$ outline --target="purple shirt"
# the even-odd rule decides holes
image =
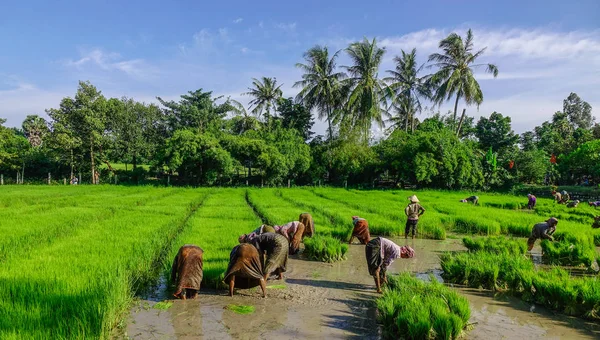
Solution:
[[[536,197],[534,196],[530,196],[529,199],[529,203],[531,204],[535,204],[536,202]]]
[[[394,260],[401,257],[401,247],[397,245],[393,242],[387,239],[380,237],[381,248],[381,256],[383,259],[382,268],[386,268],[393,263]]]

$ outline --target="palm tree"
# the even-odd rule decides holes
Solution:
[[[351,59],[353,65],[344,67],[348,71],[349,77],[347,80],[351,87],[347,104],[347,108],[353,127],[358,127],[362,132],[364,140],[368,143],[372,121],[376,121],[381,128],[384,124],[382,118],[382,114],[387,113],[380,106],[385,103],[385,85],[382,80],[378,79],[378,70],[386,49],[377,46],[375,37],[371,42],[365,38],[362,42],[356,42],[351,44],[346,51]]]
[[[479,107],[483,100],[483,94],[480,87],[473,74],[473,69],[478,67],[485,66],[487,71],[496,77],[499,72],[495,64],[474,64],[475,60],[485,52],[485,48],[473,53],[473,33],[469,28],[465,42],[457,33],[452,33],[439,43],[439,48],[443,50],[444,54],[434,53],[430,55],[428,61],[435,62],[431,65],[440,68],[437,72],[433,74],[431,80],[433,85],[437,87],[433,99],[435,103],[439,104],[456,96],[453,119],[456,123],[457,108],[459,100],[463,98],[468,106],[475,103]],[[459,133],[460,127],[460,122],[456,132]],[[464,110],[461,119],[461,123],[464,118]]]
[[[33,147],[38,147],[42,145],[43,139],[45,135],[49,132],[48,124],[45,119],[37,115],[28,115],[22,124],[22,129],[28,140]]]
[[[347,76],[342,72],[336,72],[336,60],[340,51],[333,54],[330,59],[328,48],[316,45],[304,53],[304,58],[307,64],[297,63],[296,67],[303,70],[302,80],[295,83],[294,87],[302,87],[295,100],[302,102],[309,110],[316,108],[319,110],[319,119],[327,118],[329,137],[331,141],[333,137],[332,122],[332,117],[340,97],[341,81]]]
[[[252,83],[254,87],[248,88],[249,92],[243,93],[243,95],[248,95],[255,98],[248,103],[253,107],[252,112],[257,116],[261,114],[265,111],[265,121],[269,120],[271,107],[275,108],[277,103],[278,99],[282,97],[281,85],[277,86],[277,80],[274,78],[266,77],[262,77],[262,82],[254,77]]]
[[[252,130],[258,130],[260,127],[260,122],[255,118],[250,116],[245,107],[241,103],[237,101],[232,99],[227,99],[231,107],[231,112],[236,116],[231,120],[234,124],[233,128],[235,133],[242,134],[247,131]]]
[[[386,71],[392,76],[383,79],[390,84],[387,89],[388,95],[392,95],[392,103],[398,104],[393,106],[398,110],[403,111],[406,120],[404,126],[407,132],[409,126],[414,127],[412,121],[409,125],[409,119],[413,120],[416,113],[422,111],[421,99],[428,99],[432,96],[428,80],[429,76],[419,77],[418,75],[425,65],[417,67],[416,58],[416,49],[413,49],[409,54],[402,50],[402,57],[397,56],[393,59],[396,64],[395,69]]]
[[[414,116],[417,111],[414,105],[414,101],[412,101],[410,97],[400,95],[392,101],[389,109],[397,114],[390,117],[386,122],[391,124],[388,129],[388,133],[390,133],[397,129],[403,128],[407,132],[410,126],[411,132],[414,132],[415,120]]]

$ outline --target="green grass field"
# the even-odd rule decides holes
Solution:
[[[406,220],[403,211],[411,191],[364,191],[324,188],[262,189],[174,188],[101,186],[0,186],[0,332],[0,339],[108,338],[113,330],[122,320],[135,294],[152,284],[168,271],[174,256],[181,245],[191,242],[205,249],[203,287],[220,288],[231,250],[240,234],[250,232],[262,223],[281,224],[298,219],[299,213],[310,212],[315,220],[315,229],[319,237],[307,242],[312,257],[318,260],[339,260],[344,258],[345,248],[340,242],[347,243],[352,229],[351,216],[358,215],[367,219],[373,235],[401,235]],[[560,219],[556,238],[575,245],[586,245],[585,262],[599,254],[589,255],[590,244],[600,245],[600,231],[591,228],[593,216],[600,213],[585,205],[572,209],[556,205],[551,200],[539,199],[536,212],[523,211],[527,198],[495,194],[479,194],[481,206],[458,203],[472,192],[420,191],[416,193],[427,211],[419,224],[419,237],[445,239],[449,233],[488,237],[501,235],[528,236],[533,224],[554,216]],[[587,287],[599,287],[597,280],[586,282]],[[553,250],[562,256],[566,250],[559,248]],[[490,248],[484,242],[479,248]],[[585,287],[582,283],[571,287]],[[540,275],[537,280],[548,277]]]

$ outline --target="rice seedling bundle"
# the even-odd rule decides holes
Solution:
[[[391,339],[406,338],[419,339],[456,339],[462,335],[470,317],[470,312],[468,300],[449,288],[432,279],[430,283],[423,282],[407,273],[402,274],[390,276],[388,285],[383,294],[376,302],[379,313],[379,320],[383,327],[383,337]]]

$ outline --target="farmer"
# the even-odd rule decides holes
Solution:
[[[288,249],[289,247],[288,242],[285,237],[279,234],[268,232],[270,233],[264,233],[254,238],[250,243],[256,247],[260,255],[264,257],[263,266],[264,279],[267,280],[270,274],[274,273],[278,274],[278,279],[283,280],[283,274],[286,270],[288,255]]]
[[[419,200],[416,195],[412,195],[412,196],[408,198],[411,203],[405,208],[405,213],[407,217],[407,221],[405,227],[405,239],[409,238],[408,237],[409,231],[413,230],[412,231],[412,238],[414,239],[416,233],[418,221],[420,216],[424,214],[425,210],[419,203]]]
[[[368,242],[365,248],[365,253],[369,274],[373,276],[377,289],[377,293],[381,293],[381,283],[387,283],[387,277],[386,273],[387,269],[396,258],[412,258],[414,255],[414,251],[411,247],[407,246],[400,247],[390,240],[381,237],[377,237]]]
[[[361,244],[366,244],[370,241],[370,237],[369,228],[367,220],[358,216],[353,216],[352,219],[354,227],[350,240],[349,239],[349,244],[351,244],[354,237],[358,239]]]
[[[303,232],[302,238],[307,237],[311,237],[314,235],[315,231],[314,222],[312,216],[308,213],[301,213],[299,216],[299,222],[301,222],[305,227],[304,234]]]
[[[562,195],[558,192],[553,192],[554,200],[555,198],[555,203],[561,204],[562,202]]]
[[[249,234],[245,234],[241,235],[238,239],[239,243],[249,242],[250,241],[257,236],[267,232],[275,232],[275,229],[271,226],[270,226],[263,224],[258,228],[253,231]]]
[[[562,197],[562,199],[560,203],[564,204],[568,203],[569,199],[570,201],[570,196],[564,189],[561,193]]]
[[[186,298],[194,299],[197,295],[200,288],[203,277],[203,251],[200,247],[190,244],[186,244],[180,248],[174,259],[171,270],[171,281],[177,284],[177,289],[173,296],[186,300]]]
[[[576,200],[569,202],[567,205],[568,208],[576,208],[580,202],[579,200]]]
[[[533,210],[535,208],[537,199],[533,194],[529,194],[527,195],[528,199],[528,208],[529,210]]]
[[[478,204],[478,196],[471,196],[467,198],[460,201],[460,202],[465,203],[472,202],[474,206]]]
[[[600,201],[596,201],[594,202],[589,202],[589,206],[593,206],[594,208],[598,208],[596,207],[600,206]]]
[[[600,228],[600,216],[596,216],[595,218],[594,216],[594,221],[592,225],[592,228],[597,229],[595,228]]]
[[[224,282],[229,284],[229,290],[230,296],[233,296],[234,287],[237,285],[238,288],[246,289],[255,287],[260,285],[263,293],[263,297],[266,297],[266,282],[263,276],[263,269],[258,250],[252,245],[245,242],[234,247],[230,254],[230,261],[224,277]]]
[[[298,221],[293,221],[281,226],[274,226],[275,231],[280,234],[284,236],[288,240],[289,244],[289,254],[292,255],[298,253],[300,243],[301,243],[305,228],[304,224]]]
[[[538,223],[533,226],[531,234],[527,242],[528,247],[528,251],[531,251],[533,247],[536,240],[539,239],[547,239],[553,241],[554,239],[552,235],[555,232],[558,221],[556,218],[552,217],[545,222]]]

